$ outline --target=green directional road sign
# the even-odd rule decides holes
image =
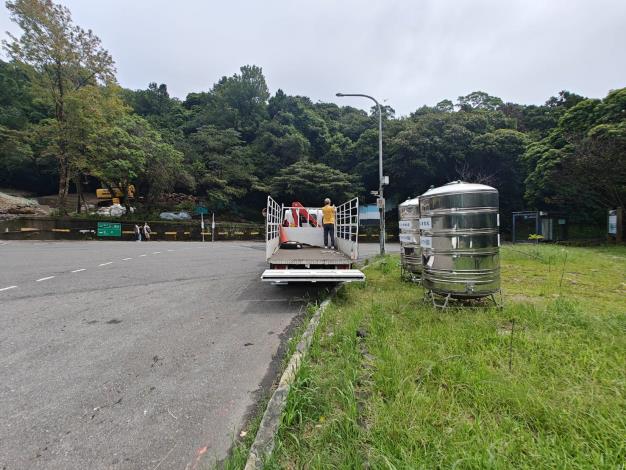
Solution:
[[[195,213],[199,215],[201,214],[205,215],[209,212],[207,207],[201,206],[196,206],[194,209]]]
[[[102,237],[121,237],[122,233],[122,227],[121,223],[97,222],[97,236]]]

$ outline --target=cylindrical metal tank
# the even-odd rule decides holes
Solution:
[[[500,288],[499,235],[499,196],[497,190],[489,186],[456,181],[427,191],[420,198],[420,221],[424,287],[435,293],[452,297],[471,298],[487,296],[498,292]]]
[[[422,259],[420,244],[419,213],[419,197],[413,199],[409,199],[399,205],[399,220],[401,252],[401,262],[403,270],[409,273],[420,275],[422,271]]]

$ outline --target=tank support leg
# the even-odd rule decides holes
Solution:
[[[451,294],[447,294],[444,298],[444,299],[443,303],[439,303],[437,302],[437,298],[434,292],[433,291],[429,291],[426,293],[425,291],[425,299],[428,298],[432,303],[433,307],[442,309],[443,310],[447,308],[448,306],[449,301],[451,298]]]
[[[498,309],[503,309],[503,304],[504,306],[502,291],[500,290],[479,299],[453,299],[451,292],[444,296],[443,294],[437,294],[431,290],[424,290],[424,302],[428,302],[432,303],[432,306],[443,310],[449,308],[465,307],[466,308],[485,308],[490,306],[484,302],[492,301],[494,306]],[[474,301],[473,305],[470,303]]]
[[[496,293],[491,294],[491,298],[493,301],[495,306],[499,309],[503,309],[503,298],[502,291],[501,289]],[[498,297],[495,296],[497,295]],[[499,296],[499,301],[498,299]]]

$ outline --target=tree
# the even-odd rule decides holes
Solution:
[[[253,147],[255,150],[255,166],[257,171],[257,175],[264,178],[274,176],[279,169],[284,168],[302,159],[308,158],[311,146],[310,141],[297,130],[293,125],[282,124],[277,119],[264,123],[260,126],[258,134],[253,143]],[[284,118],[288,116],[285,114],[280,115]]]
[[[448,99],[444,99],[436,104],[434,108],[436,110],[442,112],[453,112],[454,110],[454,105],[452,101]]]
[[[540,208],[551,208],[570,209],[581,218],[601,220],[607,207],[624,207],[626,199],[626,99],[626,88],[611,91],[603,100],[586,99],[578,102],[565,111],[556,128],[545,138],[529,146],[524,156],[529,173],[526,179],[526,197],[530,204]]]
[[[159,131],[165,141],[178,147],[183,147],[184,135],[183,129],[188,119],[188,112],[183,106],[180,100],[170,97],[166,85],[153,82],[148,85],[147,90],[124,90],[122,94],[124,101],[138,114],[143,117],[150,123],[152,127]]]
[[[281,169],[271,181],[272,194],[286,201],[297,201],[306,206],[319,206],[325,197],[329,197],[333,200],[342,202],[356,196],[363,191],[356,177],[333,169],[324,164],[305,161],[299,161],[288,167]]]
[[[527,139],[524,134],[512,129],[498,129],[494,131],[479,135],[472,139],[469,153],[464,162],[466,170],[465,174],[460,176],[467,181],[494,185],[511,190],[514,185],[519,190],[523,181],[523,169],[521,165],[521,157],[526,149]]]
[[[462,167],[456,169],[459,173],[459,179],[470,182],[485,184],[495,187],[500,192],[500,212],[503,216],[503,227],[508,228],[511,220],[509,214],[513,211],[523,209],[524,182],[526,175],[522,159],[529,139],[524,134],[512,129],[497,129],[495,131],[475,136],[471,143],[469,152]]]
[[[431,185],[437,185],[451,181],[457,177],[457,168],[461,167],[467,158],[475,132],[468,128],[472,122],[464,113],[444,113],[432,111],[426,114],[417,115],[414,119],[408,122],[403,130],[390,140],[390,150],[387,154],[387,166],[390,176],[403,191],[400,195],[400,199],[421,194]]]
[[[189,146],[186,153],[186,159],[196,183],[196,192],[216,210],[222,210],[228,207],[234,212],[236,202],[242,199],[250,192],[267,190],[254,174],[255,170],[249,149],[245,147],[239,133],[232,129],[224,130],[219,129],[214,126],[205,126],[189,136]]]
[[[574,106],[585,99],[583,96],[564,90],[561,90],[557,96],[552,96],[546,101],[545,106],[552,108],[559,108],[568,109]]]
[[[93,156],[91,163],[91,174],[99,179],[110,189],[119,188],[123,195],[123,201],[128,211],[130,208],[127,196],[130,184],[137,184],[141,193],[146,195],[149,203],[157,199],[163,192],[172,188],[182,164],[182,154],[161,139],[160,135],[152,129],[145,119],[138,116],[125,114],[114,122],[98,128],[94,135],[90,150]]]
[[[73,23],[69,9],[54,3],[50,0],[13,0],[6,3],[12,19],[22,30],[22,35],[18,38],[9,34],[11,41],[2,41],[11,58],[29,65],[37,73],[32,76],[37,82],[44,97],[48,99],[54,106],[56,156],[58,163],[59,182],[58,203],[60,210],[65,211],[65,201],[68,191],[74,163],[68,151],[70,137],[67,132],[68,113],[67,104],[68,97],[86,85],[101,83],[110,83],[114,81],[114,64],[110,55],[101,45],[100,39],[90,30],[86,31]]]
[[[64,119],[59,121],[55,99],[41,90],[50,85],[54,63],[37,68],[15,60],[0,64],[0,182],[38,188],[58,173],[49,165],[65,154],[70,176],[79,187],[80,173],[101,177],[104,184],[118,187],[133,183],[148,202],[154,202],[162,192],[175,188],[208,201],[215,210],[241,216],[255,215],[270,187],[284,198],[305,198],[317,205],[320,189],[338,198],[378,188],[378,112],[318,102],[304,96],[291,96],[280,90],[270,98],[261,68],[244,65],[237,74],[219,79],[209,92],[190,93],[183,103],[169,96],[166,84],[150,83],[146,90],[118,90],[96,75],[84,82],[85,66],[75,66],[68,73],[63,101]],[[392,179],[385,193],[390,204],[423,193],[428,187],[459,179],[490,184],[499,189],[504,225],[507,211],[523,207],[522,192],[529,205],[544,209],[573,210],[574,214],[600,214],[600,209],[624,205],[624,105],[623,91],[617,89],[602,100],[589,100],[564,90],[541,105],[507,103],[482,91],[460,97],[457,105],[446,99],[431,107],[424,105],[406,117],[396,118],[392,108],[384,107],[384,170]],[[14,0],[14,5],[55,5],[41,0]],[[329,186],[334,178],[340,183],[338,187]],[[140,116],[130,116],[130,108]]]
[[[458,99],[458,105],[461,110],[469,111],[470,110],[485,110],[494,111],[504,104],[500,98],[492,96],[482,91],[476,91],[464,96],[460,96]]]
[[[52,110],[38,99],[33,89],[28,66],[15,62],[7,63],[0,60],[0,185],[25,189],[37,192],[54,191],[56,175],[54,162],[42,154],[41,149],[48,145],[42,137],[41,133],[36,132],[39,123],[50,115]]]
[[[232,128],[241,134],[244,141],[248,143],[252,141],[259,126],[267,117],[267,101],[269,97],[269,91],[260,67],[247,65],[240,68],[240,73],[229,77],[224,76],[215,84],[209,93],[198,93],[190,94],[184,104],[190,110],[192,115],[189,130],[197,129],[205,125],[213,125],[222,129]]]

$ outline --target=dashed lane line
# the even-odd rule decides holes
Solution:
[[[1,288],[0,287],[0,292],[1,292],[17,288],[18,286],[15,285]],[[57,276],[48,276],[36,280],[35,282],[40,282],[52,279]],[[71,273],[76,273],[86,271],[86,268],[80,268],[71,271]],[[112,261],[108,262],[102,263],[98,265],[100,267],[109,265],[114,263]],[[123,261],[132,260],[132,257],[122,258]],[[160,254],[160,251],[156,251],[151,254]],[[148,254],[141,254],[140,257],[146,257]],[[169,249],[166,251],[172,252],[176,250]],[[1,244],[6,244],[5,242]]]

